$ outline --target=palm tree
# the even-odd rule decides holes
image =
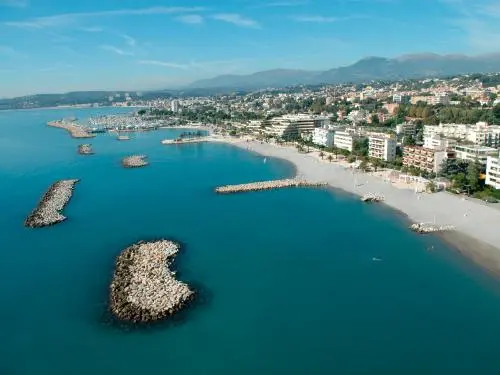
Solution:
[[[329,162],[332,162],[333,158],[331,154],[330,155],[329,154],[327,158]]]
[[[323,159],[325,155],[323,151],[322,150],[319,154],[320,157],[323,161]]]

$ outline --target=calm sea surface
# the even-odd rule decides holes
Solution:
[[[159,140],[181,133],[173,130],[136,134],[130,142],[120,142],[105,134],[92,140],[96,155],[77,156],[78,140],[71,139],[65,131],[44,126],[48,120],[74,115],[82,119],[94,114],[118,112],[113,109],[0,111],[0,375],[200,374],[375,374],[386,375],[499,374],[500,300],[499,284],[458,256],[435,238],[418,236],[406,230],[404,220],[381,206],[365,205],[347,195],[326,190],[296,189],[217,197],[212,190],[218,185],[292,176],[294,167],[282,160],[270,160],[264,165],[262,157],[221,143],[162,147]],[[108,287],[115,257],[127,246],[141,239],[172,238],[185,244],[176,264],[181,279],[191,282],[201,290],[201,302],[172,323],[145,329],[125,330],[112,324],[106,312]],[[64,178],[82,178],[65,212],[69,220],[54,227],[31,230],[23,227],[23,221],[52,181]],[[142,169],[122,169],[120,158],[131,153],[149,154],[151,165]]]

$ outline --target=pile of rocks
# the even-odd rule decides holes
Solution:
[[[70,180],[60,180],[51,185],[40,201],[38,205],[25,221],[24,226],[34,228],[48,226],[64,221],[67,218],[61,214],[61,212],[70,199],[75,185],[80,180],[76,179],[72,179]]]
[[[194,293],[188,285],[175,279],[175,274],[169,267],[179,250],[179,246],[174,242],[166,240],[151,242],[139,242],[127,248],[118,256],[112,281],[110,287],[110,310],[120,320],[137,323],[146,323],[166,318],[176,313],[194,297]]]
[[[131,155],[133,156],[129,156],[122,159],[122,163],[123,167],[128,168],[135,168],[147,166],[149,164],[145,159],[148,157],[145,155]]]
[[[74,121],[59,120],[55,121],[47,122],[48,126],[64,129],[70,133],[73,138],[91,138],[96,136],[90,133],[89,131]]]
[[[285,179],[283,180],[277,180],[257,182],[235,185],[230,185],[218,187],[215,189],[216,193],[225,194],[245,192],[255,191],[276,189],[280,188],[295,187],[317,187],[326,185],[326,183],[320,182],[312,182],[304,180],[294,179]]]
[[[82,144],[78,146],[78,153],[84,155],[90,155],[94,153],[92,149],[91,144]]]
[[[455,227],[451,225],[440,225],[424,223],[415,223],[410,226],[410,229],[420,234],[432,233],[455,230]]]
[[[364,202],[383,202],[385,199],[384,195],[375,193],[367,193],[361,197],[361,200]]]

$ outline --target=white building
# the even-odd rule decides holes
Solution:
[[[369,156],[373,158],[381,159],[387,161],[391,161],[395,159],[396,153],[396,149],[397,143],[395,139],[381,134],[377,136],[369,136]]]
[[[423,147],[429,149],[436,150],[440,150],[442,151],[452,147],[453,146],[457,144],[457,141],[453,139],[446,138],[439,135],[433,135],[435,136],[430,136],[424,137],[424,143]]]
[[[179,110],[179,101],[177,100],[172,100],[171,103],[171,111],[175,113],[177,113]]]
[[[294,135],[301,135],[305,133],[312,134],[315,128],[319,127],[328,126],[330,121],[328,117],[320,116],[315,116],[304,114],[299,114],[295,115],[286,115],[279,117],[273,118],[262,123],[269,128],[268,132],[273,135],[280,137]]]
[[[456,153],[456,158],[468,161],[477,161],[483,165],[486,165],[488,156],[498,156],[498,150],[490,147],[485,146],[471,145],[457,145],[452,148]]]
[[[496,189],[500,189],[500,156],[498,157],[489,156],[487,159],[486,176],[485,184],[491,186]]]
[[[332,130],[327,129],[323,128],[315,128],[313,133],[312,142],[315,144],[327,147],[331,147],[333,145],[334,135],[334,131]]]
[[[413,138],[416,134],[416,124],[412,123],[404,123],[396,126],[396,133],[399,135],[408,136],[412,136]]]
[[[434,126],[432,125],[424,125],[424,138],[440,135],[445,137],[458,139],[462,140],[466,140],[478,145],[484,145],[492,147],[500,147],[500,126],[490,125],[484,122],[479,122],[475,124],[442,124]]]
[[[337,131],[334,135],[334,146],[340,149],[348,150],[348,151],[352,152],[354,140],[358,139],[358,136],[355,135],[344,131]]]
[[[449,96],[445,93],[439,93],[432,97],[429,97],[427,103],[431,105],[438,105],[436,104],[448,105],[450,104],[450,100]]]

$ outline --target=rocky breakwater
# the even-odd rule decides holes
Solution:
[[[74,121],[64,120],[58,120],[52,121],[47,123],[48,126],[64,129],[68,131],[73,138],[92,138],[96,136],[90,133],[89,131]]]
[[[90,144],[82,144],[78,146],[78,153],[82,155],[89,155],[94,154],[92,147]]]
[[[129,156],[122,159],[122,163],[123,167],[128,168],[137,168],[146,166],[149,164],[145,159],[148,157],[144,155],[131,155],[133,156]]]
[[[172,316],[193,299],[195,294],[188,285],[176,279],[173,271],[169,268],[180,247],[174,242],[166,240],[151,242],[140,242],[127,248],[118,256],[112,281],[110,287],[109,302],[111,312],[120,320],[136,323],[148,323]]]
[[[455,230],[455,227],[451,225],[440,225],[424,223],[415,223],[410,226],[410,229],[420,234],[432,233]]]
[[[306,180],[292,179],[285,179],[283,180],[277,180],[257,182],[235,185],[230,185],[218,187],[215,189],[216,193],[223,194],[239,193],[244,192],[267,190],[284,188],[295,187],[315,187],[324,186],[327,184],[323,182],[311,182]]]
[[[71,198],[74,187],[80,180],[74,179],[69,180],[64,180],[58,181],[51,185],[40,201],[38,205],[34,210],[27,218],[24,225],[27,227],[35,228],[53,225],[66,220],[66,217],[61,214],[62,211]]]
[[[361,200],[364,202],[382,202],[386,199],[385,198],[382,194],[372,193],[367,193],[361,197]]]

